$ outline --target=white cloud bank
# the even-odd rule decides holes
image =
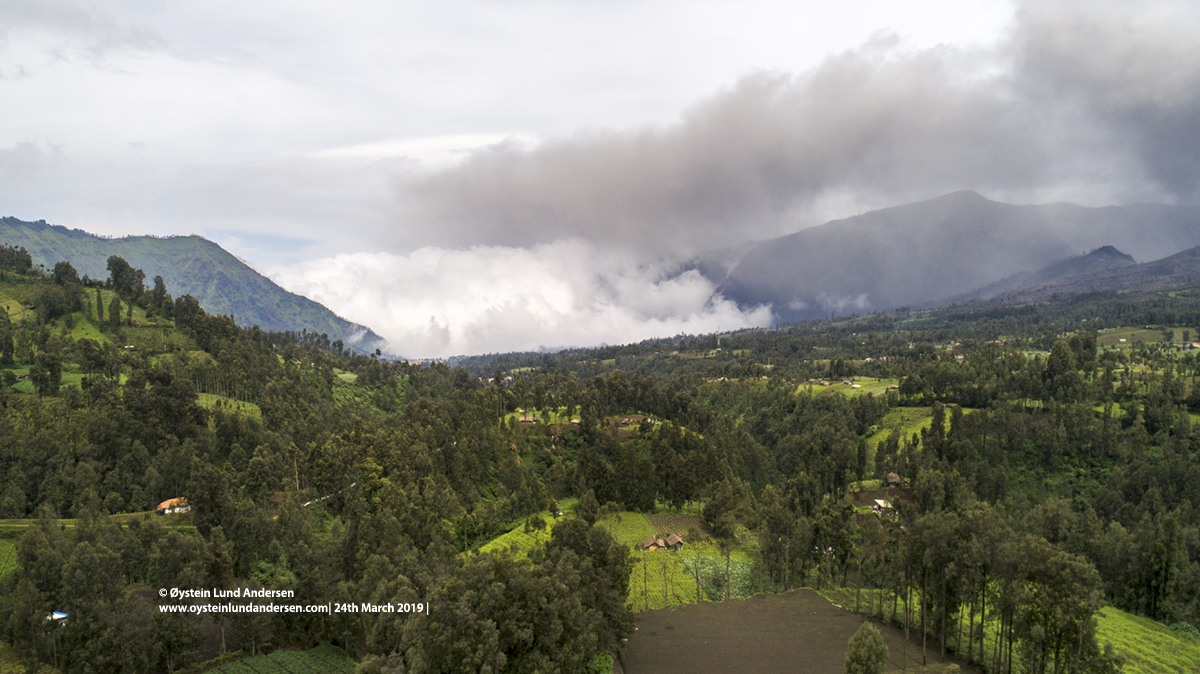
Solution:
[[[389,340],[395,353],[410,357],[443,357],[460,354],[514,351],[627,342],[682,333],[702,333],[770,325],[771,311],[763,307],[745,311],[714,293],[714,285],[695,270],[681,272],[670,264],[638,264],[577,238],[527,247],[481,246],[456,250],[425,246],[409,254],[377,253],[344,254],[273,269],[270,275],[278,284],[336,309],[347,319],[367,325]]]

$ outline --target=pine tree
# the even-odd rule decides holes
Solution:
[[[120,328],[122,305],[118,297],[114,296],[109,307],[109,323],[110,331],[115,334]]]
[[[888,648],[879,631],[869,622],[864,622],[849,641],[845,663],[845,674],[883,674],[888,655]]]

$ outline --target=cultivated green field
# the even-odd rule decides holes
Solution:
[[[798,386],[797,392],[807,392],[810,386],[814,395],[829,395],[833,394],[852,395],[863,395],[867,394],[882,395],[889,391],[891,385],[899,382],[894,379],[878,379],[866,377],[855,377],[850,385],[842,382],[846,380],[830,380],[830,386],[821,386],[817,384],[803,383]]]
[[[634,611],[640,611],[697,602],[697,581],[691,570],[693,567],[685,563],[682,551],[657,550],[652,552],[634,552],[627,605]]]
[[[1117,346],[1126,347],[1132,346],[1138,342],[1152,343],[1162,341],[1163,333],[1161,329],[1129,328],[1120,328],[1101,332],[1096,340],[1099,347],[1113,347]],[[1195,337],[1200,338],[1200,333]],[[1125,342],[1121,342],[1123,338]]]
[[[1116,651],[1127,658],[1123,670],[1124,674],[1150,674],[1195,672],[1200,670],[1200,638],[1174,631],[1158,622],[1121,611],[1112,607],[1104,607],[1098,620],[1097,641],[1101,643],[1111,643]]]
[[[642,552],[639,545],[646,537],[667,535],[664,531],[657,531],[645,514],[626,511],[603,517],[598,522],[621,544],[629,547],[632,566],[627,604],[634,612],[724,597],[727,567],[724,555],[713,541],[688,541],[681,551],[658,550]],[[516,557],[524,557],[536,546],[548,543],[553,520],[543,511],[548,527],[545,531],[525,533],[523,524],[481,546],[481,553],[508,550]],[[751,572],[751,542],[739,540],[739,544],[731,553],[728,569],[731,595],[747,597],[765,589],[755,585]],[[574,499],[559,505],[564,511],[570,512],[576,504]],[[687,536],[687,531],[672,532]]]
[[[11,574],[15,573],[17,566],[17,540],[10,538],[0,538],[0,584],[3,584]]]
[[[638,547],[642,541],[651,536],[655,536],[655,531],[643,514],[631,512],[621,512],[616,515],[607,516],[598,521],[614,538],[618,542],[634,548]]]

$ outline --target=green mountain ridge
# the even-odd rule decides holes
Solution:
[[[232,315],[237,323],[245,326],[256,325],[265,330],[307,331],[328,335],[331,341],[340,340],[359,351],[370,352],[386,346],[386,341],[368,328],[345,320],[315,301],[283,289],[216,244],[196,235],[164,237],[146,236],[107,238],[43,221],[27,222],[11,217],[0,218],[0,243],[24,247],[35,263],[50,268],[58,261],[68,260],[82,275],[101,279],[107,277],[107,258],[117,254],[131,265],[144,271],[148,287],[155,276],[162,275],[168,291],[174,296],[192,295],[209,314]]]

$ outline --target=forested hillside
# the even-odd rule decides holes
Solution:
[[[259,325],[263,330],[307,332],[330,335],[330,339],[343,342],[361,352],[368,353],[386,345],[384,340],[369,329],[341,318],[319,303],[285,290],[215,243],[196,235],[170,237],[134,236],[112,239],[40,221],[30,223],[6,216],[0,219],[0,244],[27,250],[33,264],[51,268],[59,260],[69,260],[82,278],[104,279],[108,275],[107,260],[115,255],[144,271],[148,283],[159,275],[175,295],[191,295],[208,314],[232,315],[241,326]]]
[[[331,643],[359,660],[359,671],[585,671],[606,666],[650,600],[644,553],[627,538],[648,535],[625,514],[703,515],[684,537],[697,600],[805,586],[862,588],[867,611],[921,633],[990,671],[1114,672],[1121,658],[1096,637],[1097,613],[1107,604],[1162,623],[1190,640],[1200,622],[1200,390],[1192,338],[1200,339],[1200,296],[1189,290],[1140,297],[1094,294],[1054,303],[893,312],[788,327],[550,354],[487,356],[422,367],[357,355],[318,336],[245,329],[161,288],[138,292],[131,266],[114,261],[107,283],[86,288],[68,263],[43,277],[19,250],[0,248],[0,524],[18,563],[0,569],[0,605],[5,640],[24,661],[55,663],[64,671],[172,671],[219,654]],[[163,614],[159,588],[292,590],[294,605],[419,605],[427,611]],[[141,514],[180,496],[192,507],[185,514]],[[50,611],[68,613],[66,625],[47,629]],[[178,603],[203,607],[223,600],[196,596]]]

